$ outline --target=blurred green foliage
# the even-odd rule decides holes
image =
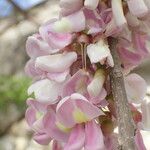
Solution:
[[[18,107],[18,109],[22,109],[26,108],[26,106],[25,102],[28,96],[27,93],[27,89],[30,84],[31,80],[29,78],[22,76],[0,76],[0,110],[4,109],[11,103],[15,103]]]

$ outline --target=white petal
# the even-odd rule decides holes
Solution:
[[[53,28],[55,32],[68,33],[77,32],[81,31],[85,29],[85,17],[83,11],[79,11],[77,12],[72,14],[66,17],[61,18],[61,20],[55,22]]]
[[[99,3],[99,0],[85,0],[84,2],[84,6],[89,9],[92,10],[96,9]]]
[[[92,81],[88,86],[87,88],[88,92],[89,93],[91,97],[95,97],[99,95],[102,89],[105,79],[105,74],[103,70],[99,70],[97,71],[96,71],[95,75]]]
[[[144,98],[146,94],[147,89],[147,85],[144,79],[138,75],[136,74],[132,74],[128,75],[125,79],[125,85],[128,98],[128,99],[130,102],[137,103],[137,104],[141,102]]]
[[[124,26],[122,25],[126,24],[126,19],[124,15],[122,3],[122,0],[112,0],[112,9],[114,18],[117,25],[119,27]]]
[[[35,64],[36,67],[40,69],[48,72],[53,73],[63,72],[69,69],[69,68],[73,63],[74,62],[77,60],[77,54],[74,52],[67,52],[69,53],[59,54],[54,55],[42,56],[37,58]]]
[[[113,66],[113,60],[111,55],[110,52],[108,45],[102,40],[99,41],[99,42],[95,44],[91,44],[87,46],[87,53],[90,59],[91,63],[94,63],[103,62],[106,58],[108,63],[110,66]]]
[[[65,17],[60,20],[55,22],[54,25],[54,30],[57,32],[65,32],[63,33],[68,32],[72,31],[72,25],[70,21],[66,18]]]
[[[42,80],[36,82],[30,86],[28,90],[28,94],[31,95],[33,92],[35,96],[35,100],[36,99],[39,101],[43,102],[47,102],[54,103],[61,94],[61,84],[59,84],[53,81],[46,79]]]

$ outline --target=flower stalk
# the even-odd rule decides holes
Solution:
[[[136,130],[135,125],[132,118],[131,112],[129,108],[128,103],[127,96],[125,88],[123,75],[121,69],[121,65],[120,60],[118,54],[116,50],[117,40],[113,38],[109,38],[108,41],[108,42],[110,46],[112,56],[114,60],[114,66],[111,71],[110,75],[111,79],[111,84],[113,96],[115,102],[116,108],[117,117],[118,127],[118,133],[119,131],[118,138],[118,145],[119,143],[118,149],[125,150],[135,150],[135,145],[134,141],[135,131]]]

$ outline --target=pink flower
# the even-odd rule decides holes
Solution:
[[[60,14],[64,16],[65,16],[69,15],[78,11],[82,8],[83,4],[83,0],[60,0],[60,4],[61,12]]]
[[[150,4],[149,0],[128,0],[125,6],[122,0],[101,1],[99,0],[60,0],[61,13],[58,19],[53,19],[41,26],[38,33],[31,36],[27,39],[26,48],[30,59],[26,65],[25,70],[28,75],[34,78],[34,81],[28,89],[29,96],[34,96],[34,99],[27,99],[28,108],[25,116],[28,123],[34,133],[33,137],[39,144],[46,145],[51,142],[53,150],[107,150],[117,149],[117,134],[114,133],[114,125],[116,125],[116,110],[114,101],[112,99],[111,78],[109,72],[110,67],[114,67],[114,61],[112,57],[107,38],[114,37],[118,42],[116,49],[121,60],[121,66],[123,70],[124,79],[127,96],[137,129],[135,137],[135,141],[138,150],[145,150],[144,143],[142,137],[149,128],[149,101],[144,100],[146,92],[146,83],[143,78],[136,74],[128,74],[132,69],[140,64],[143,59],[149,57],[150,47],[150,20],[147,15],[150,11]],[[134,107],[141,104],[141,111]]]
[[[75,124],[88,122],[89,121],[103,114],[98,108],[90,103],[85,97],[80,94],[73,94],[70,96],[66,97],[60,101],[58,105],[57,104],[56,112],[57,118],[59,122],[65,126],[70,128],[74,126]]]
[[[37,101],[32,99],[28,99],[27,102],[27,103],[29,107],[26,112],[25,117],[27,121],[28,124],[35,133],[33,138],[35,138],[33,139],[39,143],[39,144],[46,145],[51,141],[51,138],[46,131],[43,124],[42,118],[46,112],[46,105],[44,104],[42,104]],[[39,113],[40,114],[39,118],[37,118],[37,114]]]
[[[136,74],[131,74],[126,77],[125,78],[125,85],[128,98],[129,101],[135,103],[141,103],[143,100],[146,94],[147,89],[147,85],[144,79],[138,75]]]
[[[69,134],[65,132],[63,132],[57,127],[55,123],[56,121],[56,115],[54,109],[55,111],[55,105],[50,105],[44,104],[32,99],[28,99],[30,100],[27,100],[28,108],[26,112],[25,119],[26,117],[27,122],[31,128],[35,133],[34,132],[34,137],[33,137],[35,141],[43,145],[45,145],[49,144],[52,139],[54,139],[61,142],[66,142],[68,139]]]
[[[39,69],[35,68],[35,60],[34,59],[30,59],[26,64],[25,69],[25,73],[30,77],[39,77],[43,75],[43,71]]]
[[[63,91],[63,97],[69,96],[74,93],[79,93],[85,96],[86,94],[87,96],[87,86],[90,80],[90,76],[89,75],[86,71],[82,70],[77,71],[69,80],[68,78],[68,81],[64,84],[64,88],[62,89]]]
[[[70,79],[68,79],[64,85],[63,92],[63,97],[68,96],[69,96],[74,93],[79,93],[88,98],[90,102],[96,105],[100,104],[105,98],[107,94],[106,93],[105,88],[104,90],[103,85],[105,80],[104,71],[99,69],[100,70],[97,70],[94,76],[95,77],[89,76],[89,75],[86,71],[82,70],[80,70],[73,75]]]
[[[93,121],[92,121],[90,122],[89,122],[85,124],[85,128],[81,125],[76,125],[71,133],[71,135],[70,135],[68,143],[65,145],[64,150],[76,150],[84,148],[86,150],[90,150],[92,149],[97,150],[101,150],[105,149],[103,138],[103,135],[101,130],[99,126]],[[74,140],[75,139],[77,140]]]
[[[69,33],[56,33],[53,28],[54,23],[58,20],[50,20],[50,21],[46,23],[46,24],[41,27],[40,26],[39,32],[42,37],[49,45],[52,49],[56,50],[60,49],[58,50],[62,49],[70,44],[71,44],[73,36],[72,38],[72,35]]]
[[[118,46],[118,52],[122,62],[123,67],[125,70],[129,70],[129,71],[138,65],[139,65],[142,59],[142,56],[137,53],[133,47],[133,45],[127,45],[125,46],[124,44],[120,43]]]
[[[57,106],[56,110],[57,122],[58,126],[63,126],[67,128],[73,128],[70,134],[69,140],[68,141],[64,148],[65,150],[82,149],[84,146],[86,150],[93,149],[103,149],[104,147],[103,136],[100,128],[96,123],[94,120],[96,118],[101,115],[103,115],[103,112],[98,108],[90,103],[86,98],[79,94],[76,93],[61,100]],[[85,129],[83,125],[81,124],[85,123]],[[91,136],[93,137],[91,140]],[[74,140],[75,138],[76,136],[76,140]]]

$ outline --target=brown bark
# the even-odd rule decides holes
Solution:
[[[134,150],[136,149],[134,141],[135,131],[136,130],[128,103],[127,97],[125,89],[124,80],[123,75],[121,69],[121,65],[120,60],[118,54],[116,50],[117,40],[113,38],[109,38],[108,41],[114,61],[114,68],[112,68],[110,75],[111,80],[111,84],[113,96],[115,102],[116,108],[117,118],[119,134],[118,135],[118,141],[119,145],[118,149],[125,150]]]

